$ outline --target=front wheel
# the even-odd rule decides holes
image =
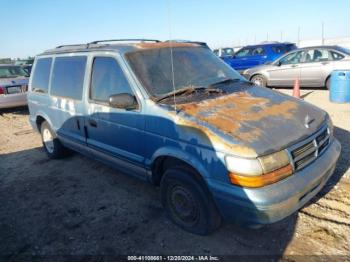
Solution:
[[[266,78],[262,75],[256,75],[251,78],[251,82],[258,86],[265,87],[267,86],[267,82]]]
[[[166,171],[161,182],[161,197],[162,203],[168,215],[172,221],[183,229],[189,232],[200,235],[208,235],[220,226],[221,222],[221,217],[214,203],[206,189],[195,179],[191,173],[191,171],[181,167],[171,168]]]
[[[40,129],[43,146],[48,156],[52,159],[56,159],[64,157],[66,155],[67,151],[60,142],[56,136],[56,135],[52,129],[47,121],[44,121],[41,125]]]

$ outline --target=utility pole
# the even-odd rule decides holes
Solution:
[[[283,39],[283,31],[281,29],[280,36],[280,40],[282,43]]]
[[[267,35],[266,40],[268,43],[269,39],[269,33],[267,31]]]
[[[322,22],[322,45],[325,45],[325,41],[324,28],[324,22]]]
[[[301,29],[299,25],[298,27],[298,48],[300,45],[300,33]]]

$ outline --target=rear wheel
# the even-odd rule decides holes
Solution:
[[[56,136],[55,132],[53,131],[47,121],[45,121],[41,124],[40,131],[41,129],[41,134],[43,146],[48,156],[52,159],[56,159],[64,157],[66,155],[67,151],[60,142]]]
[[[255,75],[251,78],[251,82],[258,86],[265,87],[267,86],[267,82],[266,78],[262,75]]]
[[[326,85],[327,90],[330,90],[330,77],[328,77],[326,81],[325,87]]]
[[[202,235],[208,235],[220,226],[221,222],[221,218],[214,203],[206,189],[194,178],[188,169],[180,167],[171,168],[166,171],[161,182],[161,197],[162,203],[168,215],[173,222],[185,230],[192,233]]]

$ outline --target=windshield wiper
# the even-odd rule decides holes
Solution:
[[[218,89],[213,88],[200,86],[201,87],[196,87],[190,86],[192,87],[187,87],[170,92],[160,97],[156,98],[156,102],[159,102],[170,97],[175,96],[181,95],[187,93],[191,93],[201,90],[199,91],[212,92],[220,93],[223,91]]]
[[[161,96],[157,98],[156,97],[156,102],[159,102],[163,100],[172,96],[175,96],[180,95],[187,92],[192,92],[194,91],[194,87],[188,87],[184,88],[172,91]]]

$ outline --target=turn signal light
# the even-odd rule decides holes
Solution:
[[[246,176],[229,172],[229,176],[231,183],[239,186],[252,188],[256,188],[261,187],[272,184],[284,179],[293,174],[293,169],[291,165],[290,164],[288,165],[268,173],[256,176]]]

